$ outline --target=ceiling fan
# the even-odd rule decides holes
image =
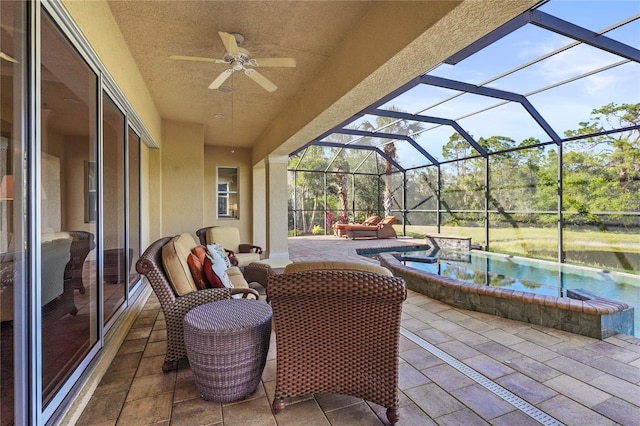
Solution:
[[[226,53],[222,59],[186,56],[170,56],[171,59],[191,61],[210,62],[230,65],[230,67],[222,72],[208,87],[210,89],[218,89],[222,84],[233,72],[242,70],[246,75],[268,91],[273,93],[278,87],[252,67],[296,67],[296,61],[292,58],[251,58],[250,52],[237,46],[244,41],[243,35],[236,33],[229,33],[220,31],[219,35],[226,49]]]

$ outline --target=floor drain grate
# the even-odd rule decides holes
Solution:
[[[416,335],[401,327],[401,335],[402,335],[459,371],[523,412],[545,426],[563,426],[563,423],[545,413],[529,403],[470,367],[433,345]]]

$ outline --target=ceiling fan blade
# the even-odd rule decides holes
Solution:
[[[239,52],[236,40],[234,36],[234,35],[225,32],[219,31],[219,35],[225,47],[227,53],[231,53],[232,54],[237,55]]]
[[[230,68],[221,73],[208,87],[210,89],[218,89],[227,78],[232,74],[234,70]]]
[[[216,59],[210,58],[202,57],[184,56],[174,55],[169,57],[170,59],[179,60],[189,61],[204,62],[216,62]]]
[[[3,52],[0,51],[0,59],[3,59],[9,62],[16,63],[18,63],[18,61]]]
[[[245,69],[245,74],[261,86],[267,91],[272,92],[276,90],[277,86],[275,85],[269,80],[256,70],[252,69]]]
[[[268,67],[296,67],[296,63],[295,59],[291,58],[255,58],[250,61],[253,66]]]

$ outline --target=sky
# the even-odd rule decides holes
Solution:
[[[528,24],[455,65],[442,64],[428,74],[527,95],[527,98],[562,139],[566,130],[577,129],[580,122],[589,120],[592,110],[613,102],[617,104],[640,102],[640,64],[591,46],[580,44],[496,81],[490,81],[495,77],[574,42],[568,37]],[[511,137],[517,142],[532,136],[544,142],[552,140],[519,104],[500,105],[502,100],[470,94],[465,94],[438,105],[440,101],[455,95],[454,91],[419,84],[382,107],[387,108],[392,105],[408,112],[454,119],[476,139],[498,135]],[[637,17],[634,21],[606,33],[608,37],[640,50],[640,1],[564,1],[556,0],[544,4],[539,10],[597,33],[630,17]],[[440,126],[416,136],[416,141],[439,160],[443,159],[442,146],[453,132],[453,128]],[[405,143],[396,143],[401,164],[406,168],[428,164],[416,151]],[[569,80],[596,70],[602,71],[574,81]],[[540,89],[564,82],[554,88],[536,93]],[[490,108],[478,115],[464,116],[485,108]]]

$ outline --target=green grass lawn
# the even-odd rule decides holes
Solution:
[[[640,273],[640,234],[627,232],[609,232],[585,228],[577,230],[575,229],[563,231],[565,262],[634,273]],[[494,228],[489,230],[489,248],[492,252],[544,259],[556,260],[558,249],[558,231],[554,228],[521,227],[517,228]],[[450,227],[442,226],[441,234],[471,237],[473,244],[486,245],[484,228],[470,227]],[[425,234],[436,234],[438,229],[434,226],[420,226],[412,225],[407,227],[407,235],[423,238]],[[397,225],[396,232],[402,234],[402,225]]]

